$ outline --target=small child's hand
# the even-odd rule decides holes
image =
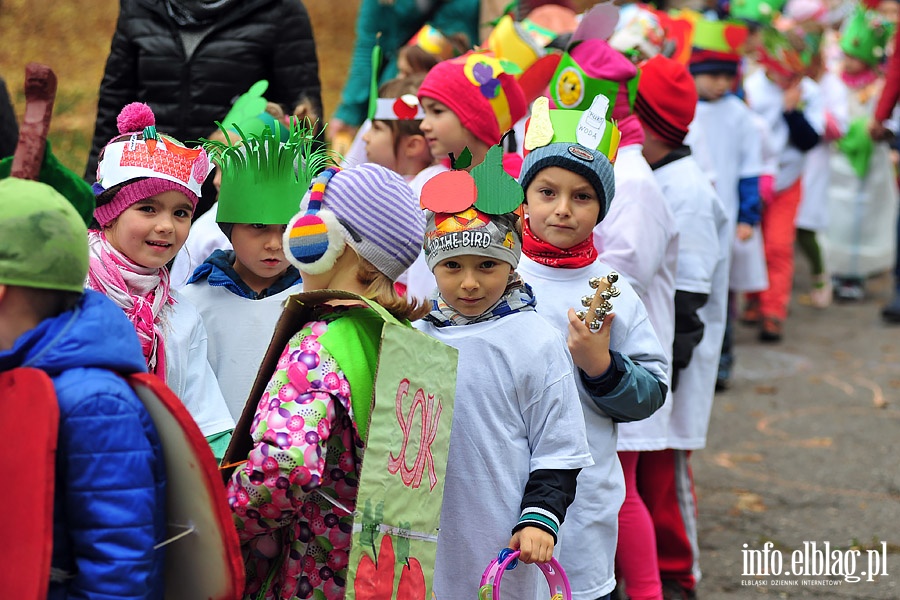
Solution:
[[[536,563],[545,563],[550,561],[553,555],[554,543],[553,536],[546,531],[537,527],[526,526],[514,533],[508,545],[509,548],[520,551],[519,559],[525,563],[529,564]]]
[[[784,111],[788,112],[798,109],[802,95],[802,91],[799,79],[795,83],[784,89],[784,93],[783,97],[784,103]]]
[[[573,308],[568,310],[569,323],[567,343],[574,362],[588,377],[596,377],[606,372],[612,361],[609,350],[611,323],[614,318],[614,313],[607,314],[599,331],[593,333],[585,323],[578,319]]]
[[[753,235],[753,227],[746,223],[738,223],[736,229],[736,235],[737,239],[741,241],[745,241],[751,239]]]

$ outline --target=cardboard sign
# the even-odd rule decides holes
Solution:
[[[318,307],[332,300],[354,300],[371,307],[384,319],[365,451],[361,468],[346,586],[346,600],[423,600],[430,599],[455,393],[458,354],[456,350],[398,321],[378,304],[347,292],[332,289],[291,295],[277,325],[268,349],[223,461],[223,476],[227,482],[236,466],[246,459],[253,445],[250,432],[258,401],[275,371],[279,357],[292,336],[315,317]]]

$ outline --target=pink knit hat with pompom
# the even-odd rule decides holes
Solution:
[[[98,202],[93,215],[101,227],[106,226],[130,206],[144,199],[169,191],[176,191],[185,195],[195,208],[201,193],[202,184],[210,171],[210,162],[204,149],[190,149],[171,137],[159,134],[155,127],[155,116],[148,105],[135,102],[125,106],[117,117],[117,125],[120,135],[110,141],[101,153],[97,171],[97,182],[92,185]]]

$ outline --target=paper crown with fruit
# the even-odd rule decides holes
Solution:
[[[516,267],[521,253],[520,209],[524,198],[524,191],[517,181],[505,172],[502,165],[502,147],[497,145],[489,148],[483,162],[472,169],[470,173],[463,170],[451,170],[435,176],[423,186],[420,198],[421,207],[428,210],[424,249],[427,264],[432,270],[440,261],[457,256],[470,254],[495,258]],[[465,152],[461,159],[455,162],[454,167],[466,167],[469,154]]]
[[[201,195],[201,187],[211,169],[207,154],[202,148],[188,148],[172,137],[159,133],[155,126],[155,118],[148,105],[137,103],[131,103],[123,108],[116,121],[120,134],[105,146],[99,161],[94,191],[97,196],[118,185],[134,180],[145,178],[161,179],[181,185],[194,195],[194,200]]]
[[[611,163],[615,163],[620,139],[620,133],[614,122],[607,118],[609,99],[600,95],[595,97],[587,110],[550,109],[547,97],[538,98],[533,104],[531,115],[526,123],[524,146],[525,154],[540,147],[559,142],[571,142],[602,153]]]
[[[260,134],[245,132],[240,126],[234,125],[241,139],[235,144],[206,140],[203,146],[223,173],[218,197],[216,220],[221,223],[287,224],[297,211],[303,196],[315,176],[333,161],[332,154],[316,140],[314,130],[301,125],[295,118],[288,132],[288,140],[283,142],[267,125]]]
[[[550,167],[559,167],[573,172],[585,178],[597,192],[601,207],[598,216],[598,222],[606,215],[615,192],[614,174],[612,164],[616,157],[620,135],[616,125],[604,117],[607,111],[608,98],[597,95],[588,111],[550,109],[547,98],[540,98],[533,104],[531,116],[527,123],[524,146],[525,156],[519,180],[520,185],[526,190],[541,170]]]
[[[877,66],[885,59],[885,49],[892,32],[893,27],[877,12],[858,6],[846,23],[840,38],[840,47],[844,54],[857,59],[872,67]]]
[[[424,118],[424,113],[417,97],[413,94],[405,94],[397,98],[379,98],[378,93],[378,76],[382,60],[382,51],[379,38],[373,47],[371,55],[371,67],[370,92],[367,116],[368,120],[420,120]],[[430,25],[424,25],[420,33]]]

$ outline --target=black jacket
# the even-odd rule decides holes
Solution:
[[[321,92],[314,38],[308,13],[300,0],[244,0],[236,3],[207,31],[191,55],[186,56],[177,24],[169,15],[163,0],[121,0],[119,16],[99,93],[97,118],[91,152],[85,175],[88,181],[95,181],[97,156],[106,143],[117,134],[116,117],[125,104],[136,101],[148,103],[154,111],[157,129],[187,143],[209,136],[216,129],[215,122],[225,117],[234,100],[258,80],[268,80],[267,100],[282,104],[288,114],[304,99],[310,100],[317,116],[322,117]]]

